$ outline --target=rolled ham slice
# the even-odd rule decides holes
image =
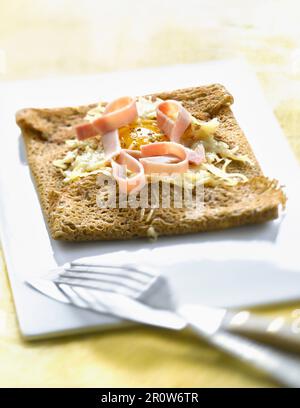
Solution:
[[[172,100],[168,100],[160,103],[157,107],[157,122],[159,127],[163,133],[167,135],[170,140],[177,143],[180,143],[180,140],[185,131],[191,123],[191,116],[187,110],[177,101]],[[198,165],[205,160],[205,151],[203,145],[199,145],[196,149],[192,149],[185,147],[188,158],[188,160],[191,164]]]
[[[173,155],[166,155],[162,156],[157,156],[147,157],[147,160],[152,161],[158,163],[177,163],[181,160],[179,158]]]
[[[205,161],[205,150],[203,145],[201,144],[199,144],[195,149],[191,149],[187,147],[185,147],[187,154],[189,163],[196,165],[198,165]]]
[[[112,130],[116,129],[134,122],[138,115],[136,104],[136,100],[131,97],[122,97],[115,100],[107,105],[104,112],[104,115],[98,118],[93,121],[93,125],[100,134],[104,134]]]
[[[136,100],[131,97],[126,96],[117,99],[108,104],[105,109],[104,114],[100,117],[91,122],[87,122],[80,124],[75,127],[76,135],[79,140],[84,140],[91,137],[95,136],[98,134],[103,135],[116,129],[134,122],[138,115],[137,110],[136,104]]]
[[[91,122],[83,122],[83,123],[76,125],[75,128],[76,135],[78,140],[84,140],[98,135],[98,131],[96,130]]]
[[[118,157],[111,159],[112,171],[113,176],[118,183],[120,191],[125,194],[131,193],[135,193],[141,190],[145,184],[146,180],[145,181],[144,169],[140,161],[135,158],[128,153],[124,150],[122,150]],[[126,170],[129,170],[136,174],[133,176],[128,178]]]
[[[183,173],[187,171],[189,165],[186,151],[184,146],[173,142],[159,142],[141,146],[142,157],[140,160],[144,168],[145,174],[158,173],[165,173],[169,174],[176,173]],[[177,162],[170,160],[170,155],[172,158],[177,157]],[[165,155],[166,159],[162,159]]]
[[[182,136],[185,131],[191,123],[191,116],[189,112],[177,101],[173,100],[168,100],[160,103],[157,107],[157,124],[160,129],[172,142],[179,143]]]
[[[138,160],[142,157],[141,152],[142,151],[130,149],[122,149],[126,152],[133,157]]]
[[[121,148],[119,137],[118,130],[114,130],[106,133],[102,136],[101,140],[103,145],[105,156],[106,159],[109,160],[114,157],[120,153],[122,149]]]

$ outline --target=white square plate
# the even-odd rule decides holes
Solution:
[[[1,132],[0,165],[0,188],[1,196],[0,209],[1,237],[22,335],[29,339],[113,327],[120,322],[116,319],[58,303],[36,292],[24,284],[25,279],[41,276],[55,266],[76,258],[101,254],[105,257],[148,261],[168,276],[180,302],[195,302],[213,305],[240,306],[263,304],[300,298],[300,263],[297,251],[300,224],[298,212],[299,168],[275,119],[263,96],[255,77],[243,61],[221,61],[105,74],[93,76],[62,79],[9,82],[0,84],[0,128]],[[233,109],[238,121],[245,132],[266,175],[278,179],[287,186],[288,202],[287,212],[279,220],[262,225],[233,229],[221,232],[190,235],[159,239],[155,244],[145,240],[122,242],[69,243],[53,241],[49,236],[24,153],[23,142],[14,118],[15,112],[22,107],[47,107],[73,105],[111,99],[124,94],[136,95],[206,84],[214,82],[223,83],[235,97]]]

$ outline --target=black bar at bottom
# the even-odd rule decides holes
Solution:
[[[277,404],[282,403],[287,404],[289,397],[295,398],[294,392],[299,392],[296,390],[274,389],[236,389],[222,388],[218,389],[175,388],[98,388],[94,388],[90,389],[86,388],[70,388],[66,389],[60,388],[28,388],[6,389],[0,388],[0,407],[3,408],[14,406],[21,407],[29,403],[28,408],[51,406],[54,408],[74,407],[89,408],[108,406],[124,407],[131,406],[150,406],[156,404],[174,406],[190,406],[188,407],[200,406],[203,408],[222,399],[222,405],[226,402],[237,402],[242,403],[257,402],[270,404],[272,398],[276,399]]]

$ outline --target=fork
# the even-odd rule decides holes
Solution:
[[[185,305],[178,308],[167,279],[150,268],[133,264],[116,263],[113,265],[105,263],[77,260],[63,266],[51,272],[46,281],[51,282],[58,290],[61,297],[46,289],[41,279],[34,279],[27,281],[31,286],[49,296],[73,305],[102,313],[108,314],[144,324],[171,329],[178,331],[189,327],[204,340],[221,350],[264,372],[282,384],[293,387],[300,387],[300,360],[296,356],[276,350],[232,332],[237,325],[233,323],[241,312],[229,312],[224,309],[211,308],[193,305]],[[253,326],[253,317],[249,327],[250,333]],[[247,329],[243,329],[243,334],[247,334]],[[292,336],[292,342],[297,343]],[[265,327],[265,322],[260,327]]]

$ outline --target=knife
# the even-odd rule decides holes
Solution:
[[[60,302],[70,304],[71,300],[64,293],[55,283],[50,280],[46,279],[37,278],[35,279],[30,279],[25,282],[34,289],[50,298]]]

